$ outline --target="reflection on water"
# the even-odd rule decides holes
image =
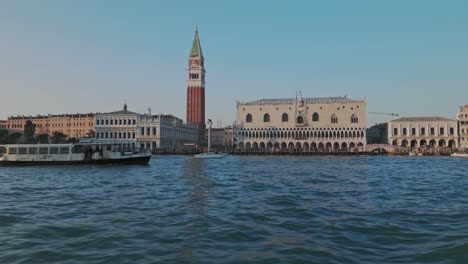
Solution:
[[[467,263],[468,239],[468,193],[467,160],[442,157],[231,157],[218,160],[198,160],[184,156],[155,156],[149,166],[88,166],[66,167],[0,168],[0,263],[104,263],[168,263],[194,262],[199,263],[394,263],[432,262],[437,263]]]
[[[180,252],[182,256],[188,259],[193,259],[193,249],[197,246],[195,244],[203,233],[208,232],[207,216],[208,198],[210,191],[210,181],[205,172],[204,160],[199,160],[192,158],[188,158],[184,160],[184,177],[188,193],[187,196],[185,208],[190,214],[189,218],[190,222],[184,235],[186,238],[186,243]]]

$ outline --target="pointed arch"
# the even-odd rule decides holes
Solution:
[[[270,115],[267,113],[265,113],[263,118],[263,122],[270,122]]]
[[[318,122],[319,120],[319,114],[316,112],[314,112],[312,116],[312,121],[314,122]]]
[[[304,122],[304,120],[302,116],[298,116],[296,122],[297,120],[297,124],[303,124]]]
[[[288,122],[289,121],[289,117],[287,113],[283,113],[282,116],[282,122]]]
[[[246,115],[246,122],[248,123],[252,122],[252,116],[250,113]]]
[[[334,124],[338,123],[338,118],[334,113],[331,117],[331,123]]]
[[[359,121],[359,119],[357,115],[353,113],[351,116],[351,123],[358,123]]]

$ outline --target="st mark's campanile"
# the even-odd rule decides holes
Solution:
[[[203,145],[205,140],[205,76],[204,59],[198,34],[198,29],[196,29],[189,57],[188,64],[187,92],[186,119],[188,124],[197,124],[199,129],[199,135],[198,140],[200,145]]]

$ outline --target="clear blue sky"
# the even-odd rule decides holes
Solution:
[[[185,119],[186,68],[195,26],[198,25],[207,69],[207,117],[229,123],[235,120],[236,100],[244,101],[264,98],[293,97],[300,89],[304,97],[339,96],[347,95],[353,98],[367,98],[367,111],[396,112],[406,116],[423,116],[437,115],[454,118],[459,105],[468,104],[468,1],[374,1],[217,1],[95,1],[87,0],[25,1],[7,0],[0,3],[0,87],[1,95],[0,119],[15,114],[34,114],[114,111],[121,108],[125,98],[131,110],[144,113],[149,105],[154,112],[172,113]],[[368,125],[390,117],[368,115]]]

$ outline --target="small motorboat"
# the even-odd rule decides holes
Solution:
[[[227,153],[223,153],[207,152],[208,153],[203,153],[195,155],[194,157],[198,159],[210,159],[219,158],[223,158],[229,155]]]
[[[194,158],[199,159],[208,159],[223,158],[227,156],[229,155],[227,153],[223,153],[211,152],[210,146],[212,145],[210,144],[211,138],[211,132],[212,120],[210,119],[208,119],[208,151],[204,153],[194,155]]]
[[[454,157],[468,157],[468,153],[452,153],[451,156]]]

